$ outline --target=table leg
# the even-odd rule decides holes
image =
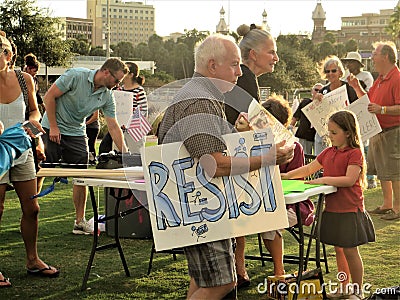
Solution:
[[[81,289],[82,291],[86,290],[87,281],[90,273],[98,243],[98,210],[94,191],[92,186],[88,186],[89,191],[94,215],[94,225],[93,242],[91,251],[89,259],[85,273],[82,284]]]
[[[130,273],[124,255],[120,242],[119,237],[119,210],[120,202],[122,199],[126,199],[125,197],[121,198],[121,195],[122,191],[120,188],[118,197],[116,198],[116,202],[114,214],[115,218],[114,219],[114,235],[115,243],[119,253],[125,272],[127,277],[130,277]],[[127,198],[133,196],[131,190],[129,190]]]

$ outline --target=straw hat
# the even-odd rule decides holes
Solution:
[[[346,57],[342,59],[344,62],[352,60],[355,61],[359,62],[359,63],[363,68],[364,66],[364,65],[361,60],[361,55],[357,52],[348,52]]]

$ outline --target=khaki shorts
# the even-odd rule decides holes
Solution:
[[[4,175],[0,180],[0,184],[4,184],[12,182],[28,181],[36,178],[36,173],[33,156],[32,149],[26,150],[29,151],[27,158],[25,162],[14,166],[4,174]]]
[[[370,142],[367,155],[368,169],[367,174],[373,175],[377,175],[379,180],[388,181],[396,181],[400,180],[400,126],[389,128],[390,129],[385,129],[380,133],[370,138]]]

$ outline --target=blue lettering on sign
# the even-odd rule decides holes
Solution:
[[[259,178],[260,178],[261,189],[263,202],[265,211],[275,211],[276,207],[275,193],[273,185],[269,167],[265,166],[265,167],[260,168],[259,172],[260,172]],[[270,144],[265,144],[263,145],[257,145],[251,148],[250,155],[253,156],[259,156],[267,153],[272,145]]]
[[[175,160],[172,165],[175,175],[176,179],[176,183],[178,190],[179,201],[180,203],[183,220],[183,225],[187,225],[189,224],[201,222],[202,218],[199,212],[192,213],[190,210],[189,202],[187,194],[194,192],[194,182],[189,182],[187,183],[185,179],[184,170],[189,169],[193,167],[194,161],[191,157],[181,159]]]
[[[169,178],[169,173],[168,169],[164,164],[157,162],[151,162],[149,166],[149,171],[151,183],[150,185],[152,190],[153,198],[155,206],[155,210],[157,225],[158,230],[166,230],[166,222],[171,227],[175,227],[180,225],[181,220],[175,210],[173,205],[167,195],[164,193],[162,191],[166,184]]]
[[[271,212],[276,210],[276,206],[275,193],[269,167],[263,167],[257,171],[261,192],[260,196],[255,188],[243,175],[227,176],[222,177],[224,188],[222,192],[218,186],[208,181],[203,168],[198,162],[196,165],[196,178],[201,186],[211,193],[212,202],[217,207],[212,209],[203,206],[200,211],[191,211],[190,203],[188,194],[195,192],[195,186],[193,181],[187,182],[185,174],[186,170],[193,168],[194,161],[190,156],[173,161],[172,166],[175,176],[178,199],[181,211],[181,218],[180,218],[173,205],[171,200],[163,191],[170,177],[169,169],[163,164],[159,162],[151,162],[149,166],[150,180],[150,184],[152,192],[158,230],[164,230],[168,227],[176,227],[181,225],[182,222],[185,226],[206,220],[210,222],[215,222],[221,219],[224,215],[227,208],[229,213],[228,218],[231,219],[238,218],[241,212],[247,216],[255,215],[260,209],[262,203],[265,212]],[[250,150],[250,156],[256,156],[265,155],[271,148],[272,144],[254,145]],[[242,189],[252,201],[250,203],[242,202],[238,205],[238,194],[236,196],[235,185]],[[248,157],[241,147],[235,149],[237,157]]]
[[[216,209],[211,209],[205,208],[201,209],[201,214],[203,218],[211,222],[215,222],[222,218],[226,210],[226,201],[224,196],[220,189],[214,184],[208,181],[205,175],[204,169],[203,169],[198,162],[196,169],[196,175],[201,185],[217,197],[220,206]]]

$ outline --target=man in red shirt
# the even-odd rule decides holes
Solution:
[[[372,54],[372,59],[375,69],[380,74],[368,92],[368,96],[371,102],[368,106],[368,111],[377,115],[378,120],[382,128],[382,132],[371,138],[370,143],[368,157],[368,174],[377,174],[378,179],[380,179],[384,199],[383,204],[369,213],[382,214],[381,219],[388,220],[395,220],[400,219],[400,111],[400,69],[396,66],[397,58],[397,50],[394,42],[375,42]],[[359,97],[363,96],[366,92],[362,89],[359,82],[354,76],[350,75],[349,79],[349,83],[356,91]]]

